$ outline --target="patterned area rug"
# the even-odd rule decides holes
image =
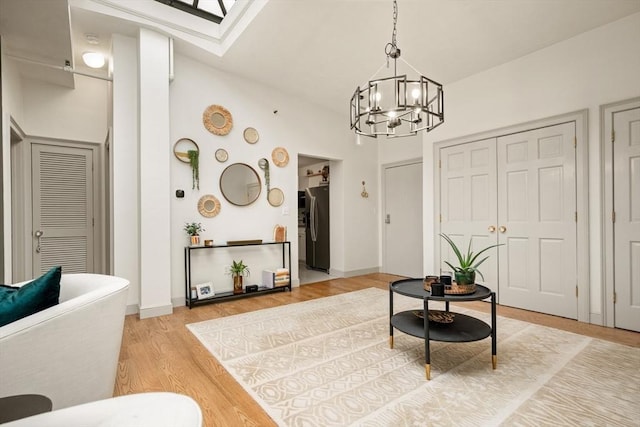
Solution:
[[[492,371],[490,338],[472,343],[431,342],[431,381],[425,381],[423,340],[394,331],[394,349],[389,349],[389,298],[387,290],[369,289],[192,324],[187,327],[280,426],[425,426],[429,425],[486,426],[502,425],[533,426],[586,425],[637,426],[640,418],[640,349],[612,343],[498,316],[498,367]],[[421,301],[395,294],[394,311],[421,308]],[[491,323],[489,314],[453,307],[453,311],[463,312]]]

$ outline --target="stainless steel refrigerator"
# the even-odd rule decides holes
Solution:
[[[330,264],[329,214],[329,185],[307,188],[305,191],[306,195],[305,200],[306,232],[306,264],[308,268],[329,272]]]

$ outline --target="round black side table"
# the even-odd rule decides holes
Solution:
[[[46,396],[34,394],[25,394],[23,395],[18,395],[3,397],[0,398],[0,424],[9,422],[46,412],[52,411],[52,401],[48,398]]]

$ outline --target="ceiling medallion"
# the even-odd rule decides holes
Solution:
[[[444,98],[442,85],[420,74],[407,61],[401,60],[418,74],[417,78],[411,79],[406,75],[397,75],[397,61],[401,52],[396,43],[397,1],[393,0],[393,26],[392,41],[386,45],[385,50],[387,65],[389,58],[393,59],[394,75],[390,77],[372,79],[363,87],[358,86],[352,97],[350,105],[351,127],[357,134],[373,137],[380,135],[385,135],[389,137],[399,137],[415,135],[419,131],[424,130],[428,132],[444,122]]]
[[[203,122],[206,129],[214,134],[223,136],[229,133],[233,125],[233,120],[230,112],[225,108],[219,105],[211,105],[203,112]]]

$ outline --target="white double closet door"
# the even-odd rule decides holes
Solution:
[[[571,122],[493,138],[440,148],[439,152],[440,176],[440,232],[448,234],[465,252],[471,238],[473,252],[492,244],[504,245],[484,253],[490,257],[480,268],[487,286],[496,291],[500,304],[576,319],[578,310],[577,291],[577,227],[575,123]],[[448,260],[455,265],[455,258],[447,243],[440,239],[441,270],[450,270],[443,261]]]

